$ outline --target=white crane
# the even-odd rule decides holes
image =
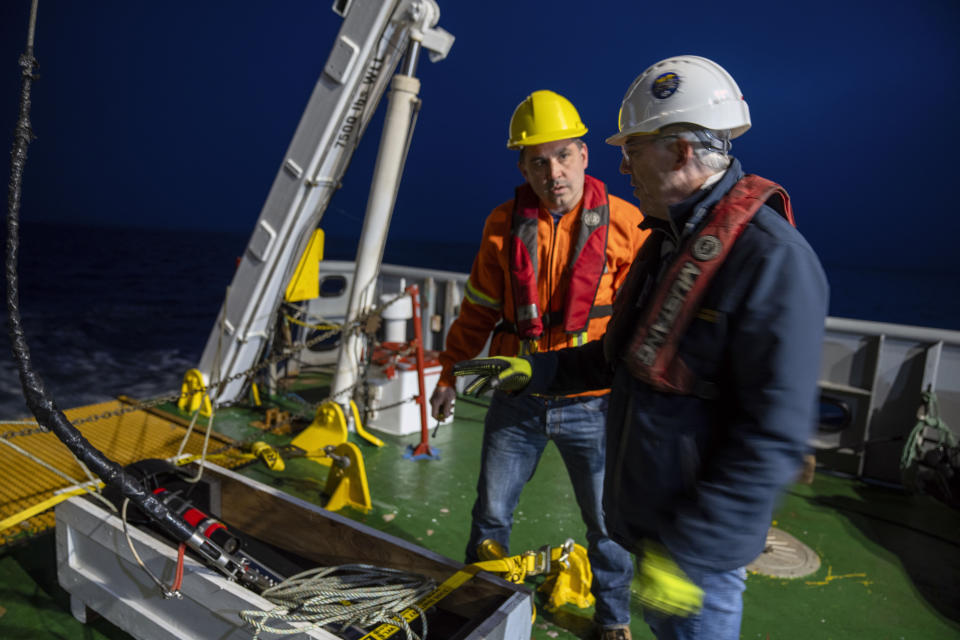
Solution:
[[[247,381],[239,374],[252,368],[266,348],[288,282],[344,173],[354,151],[393,76],[383,133],[373,176],[346,321],[351,322],[373,304],[373,284],[376,278],[412,129],[412,117],[418,104],[419,81],[414,75],[421,48],[427,49],[432,61],[443,60],[453,43],[453,36],[437,26],[440,11],[434,0],[336,0],[332,10],[345,19],[278,171],[203,352],[198,368],[207,384],[230,380],[210,390],[215,404],[232,402],[241,394]],[[357,379],[357,337],[348,333],[342,339],[333,391],[351,388]],[[393,75],[402,58],[406,57],[401,71]]]

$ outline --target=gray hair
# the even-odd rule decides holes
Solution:
[[[694,151],[694,158],[704,167],[713,171],[725,170],[729,167],[731,160],[729,153],[732,146],[729,130],[713,130],[691,124],[673,124],[663,128],[660,134],[660,138],[681,138],[690,143]]]

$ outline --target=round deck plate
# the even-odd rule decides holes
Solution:
[[[768,531],[764,551],[752,562],[745,567],[748,571],[774,577],[789,578],[800,578],[816,572],[819,568],[821,563],[819,557],[814,550],[790,534],[776,528],[772,528]]]

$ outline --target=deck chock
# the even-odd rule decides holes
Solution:
[[[357,446],[349,442],[345,442],[336,446],[328,447],[328,459],[333,463],[327,478],[324,493],[328,498],[325,508],[331,511],[337,511],[346,505],[368,514],[372,507],[362,454]]]
[[[404,459],[415,460],[436,460],[440,459],[441,450],[430,446],[421,442],[417,445],[408,445],[406,451],[403,455]]]
[[[183,412],[192,414],[199,409],[201,415],[208,418],[212,415],[212,407],[209,395],[207,391],[207,382],[204,375],[196,368],[186,371],[181,387],[181,394],[177,404],[178,408]]]
[[[364,429],[356,403],[351,398],[350,403],[350,407],[354,422],[355,429],[358,436],[359,436],[368,442],[378,447],[384,446],[384,442]]]
[[[318,408],[312,423],[292,440],[290,444],[304,450],[309,458],[322,465],[330,466],[332,461],[325,453],[325,447],[331,445],[335,447],[347,442],[348,436],[347,424],[343,411],[339,405],[331,400],[321,404]]]

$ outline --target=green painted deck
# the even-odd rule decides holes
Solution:
[[[822,566],[816,574],[791,581],[751,575],[748,580],[741,638],[778,640],[845,639],[938,640],[960,638],[960,513],[932,500],[818,472],[813,485],[795,485],[787,492],[774,524],[811,546],[821,556]],[[456,559],[462,559],[479,465],[484,407],[460,398],[454,424],[440,427],[430,445],[440,450],[440,459],[415,461],[402,458],[407,445],[419,442],[419,434],[401,438],[381,435],[386,444],[380,449],[350,437],[363,451],[374,509],[367,515],[345,508],[341,514]],[[59,639],[129,638],[103,619],[85,627],[70,617],[68,596],[56,585],[52,534],[46,534],[29,543],[0,550],[0,638]],[[522,496],[516,516],[511,549],[515,553],[547,544],[558,545],[570,536],[584,545],[585,537],[568,478],[556,449],[550,446]],[[242,474],[320,505],[327,469],[305,459],[288,460],[286,472],[273,473],[258,463],[243,468]],[[539,608],[533,636],[536,640],[589,638],[591,611],[567,607],[551,615]],[[245,439],[259,434],[248,422],[261,416],[251,409],[230,409],[217,414],[216,427],[231,437]],[[633,636],[641,640],[653,637],[634,608]],[[268,440],[281,445],[291,436],[267,436]],[[300,395],[310,400],[317,392],[301,389]],[[286,403],[286,409],[303,409],[302,404]]]

